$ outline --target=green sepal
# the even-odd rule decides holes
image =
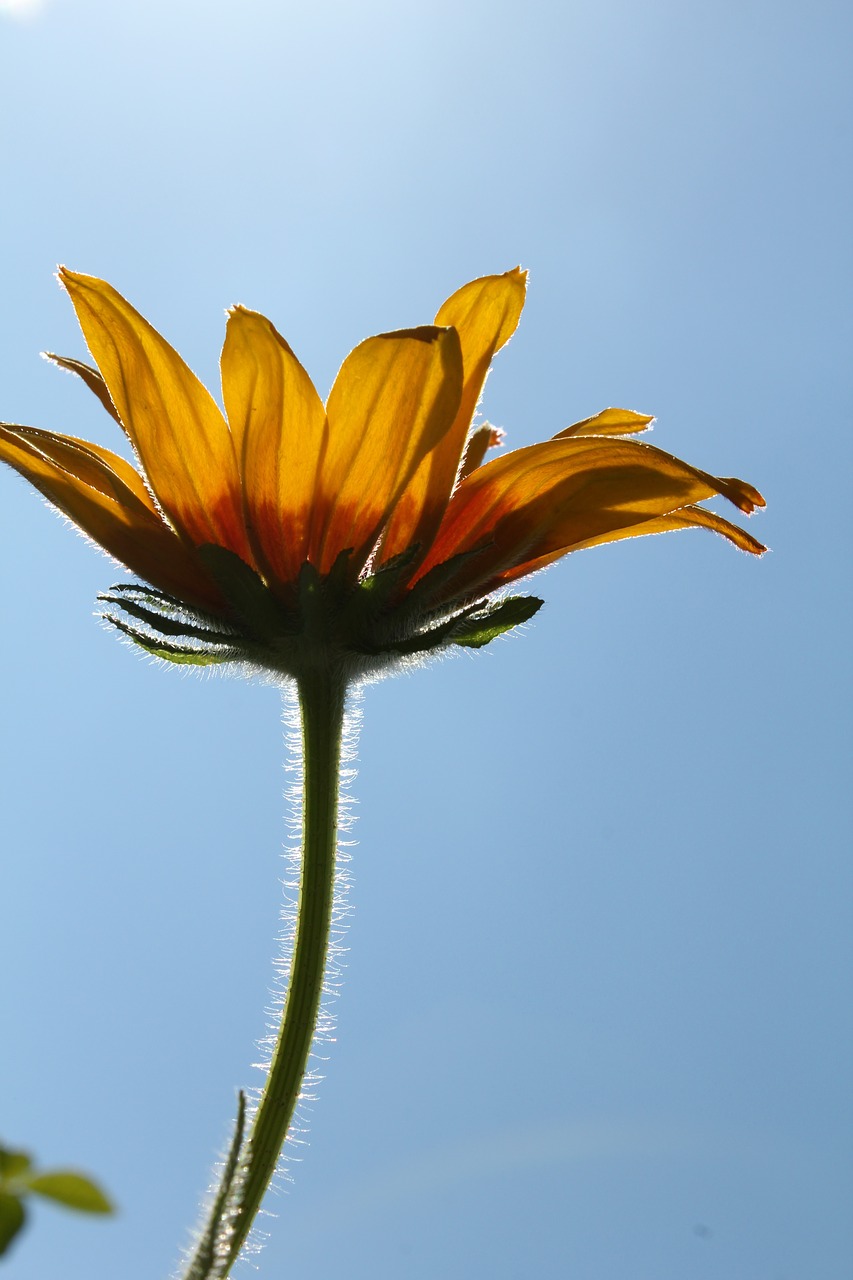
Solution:
[[[347,585],[350,571],[349,563],[353,553],[353,548],[348,548],[339,552],[329,572],[325,577],[325,589],[334,596],[344,591]]]
[[[187,605],[179,598],[161,589],[152,587],[146,583],[121,583],[112,585],[107,595],[117,594],[123,597],[127,595],[138,601],[147,601],[148,607],[167,614],[176,614],[183,617],[187,612]]]
[[[111,1203],[97,1184],[87,1177],[74,1171],[60,1170],[33,1175],[26,1180],[27,1189],[33,1193],[81,1212],[104,1214],[109,1214],[114,1211]]]
[[[0,1147],[0,1184],[24,1177],[32,1166],[31,1158],[25,1151],[11,1150]]]
[[[98,595],[98,600],[116,606],[137,620],[145,623],[153,629],[166,636],[183,637],[194,639],[207,643],[228,645],[235,638],[226,632],[198,626],[188,621],[172,618],[155,609],[149,608],[126,596],[115,597],[108,594]]]
[[[406,616],[420,615],[433,609],[439,601],[451,598],[453,593],[450,587],[453,581],[468,564],[476,560],[491,544],[485,542],[472,549],[456,554],[449,559],[435,566],[420,578],[408,592],[401,607],[405,610]]]
[[[285,635],[295,635],[298,629],[293,617],[272,594],[260,576],[234,552],[214,544],[207,544],[197,549],[197,554],[232,608],[254,637],[274,641]]]
[[[204,666],[224,663],[233,660],[236,655],[233,649],[214,652],[200,648],[178,646],[151,636],[109,614],[103,614],[103,619],[114,626],[150,655],[180,665],[189,665]]]
[[[0,1192],[0,1257],[4,1254],[26,1221],[26,1210],[19,1197],[5,1192]]]
[[[505,598],[491,608],[469,616],[457,631],[450,636],[450,641],[459,646],[475,648],[483,647],[494,639],[519,625],[528,621],[537,613],[544,601],[540,598],[519,596]]]
[[[447,641],[451,633],[459,624],[458,617],[454,617],[411,637],[396,641],[390,640],[382,643],[374,652],[378,653],[392,653],[401,655],[411,655],[427,652],[442,647]]]
[[[420,543],[415,543],[381,565],[367,576],[359,585],[359,591],[371,599],[371,608],[382,608],[388,602],[395,591],[408,577],[412,567],[421,555]]]
[[[373,649],[365,646],[361,651],[372,653],[392,653],[402,655],[411,655],[428,652],[442,647],[453,638],[453,633],[465,627],[469,618],[482,612],[482,605],[476,604],[455,613],[449,617],[445,616],[431,619],[432,624],[413,635],[397,640],[384,640]]]

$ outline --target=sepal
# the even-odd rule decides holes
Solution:
[[[264,641],[278,641],[284,636],[295,635],[299,629],[297,620],[275,597],[259,575],[234,552],[213,543],[197,548],[197,554],[239,619],[254,638]]]
[[[204,666],[224,663],[233,660],[239,656],[233,649],[224,649],[216,651],[196,647],[175,645],[165,640],[152,636],[105,612],[102,617],[150,655],[180,665],[189,665]]]
[[[449,642],[464,647],[481,648],[499,636],[530,620],[540,609],[544,601],[535,597],[516,596],[503,599],[490,607],[468,615],[461,627],[448,635]]]
[[[151,630],[143,630],[106,609],[99,615],[150,655],[176,664],[205,666],[236,660],[243,648],[244,636],[238,625],[229,627],[218,618],[200,613],[191,612],[183,602],[166,592],[143,584],[116,584],[108,592],[98,596],[99,601],[120,611]]]
[[[109,593],[99,595],[98,600],[117,607],[138,621],[143,622],[157,632],[165,636],[190,638],[204,643],[225,644],[236,638],[234,633],[224,631],[218,627],[214,628],[198,625],[176,610],[168,609],[158,602],[156,609],[139,602],[149,595],[144,590],[140,590],[136,599],[128,592],[117,598]],[[103,614],[108,620],[112,620],[112,615]]]

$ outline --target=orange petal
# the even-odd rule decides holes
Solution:
[[[179,533],[196,545],[214,542],[250,559],[242,514],[238,471],[231,437],[223,417],[213,399],[176,352],[126,300],[104,281],[62,269],[59,276],[69,293],[90,350],[98,366],[122,424],[137,451],[156,497]]]
[[[382,559],[387,560],[416,542],[426,551],[439,525],[456,481],[471,424],[493,356],[507,343],[517,327],[524,304],[527,273],[517,268],[502,275],[487,276],[468,283],[451,296],[440,308],[435,321],[436,325],[455,327],[460,337],[464,372],[464,388],[455,421],[439,446],[426,457],[411,480],[391,520],[383,542]]]
[[[613,541],[692,528],[706,528],[723,536],[740,549],[751,554],[761,555],[768,549],[738,525],[705,508],[692,505],[666,515],[655,518],[565,547],[517,566],[497,576],[492,585],[496,587],[508,583],[542,568],[571,552]]]
[[[616,408],[608,408],[598,414],[575,423],[556,434],[554,439],[594,435],[617,436],[638,434],[648,429],[654,421],[654,417],[641,414],[635,411]]]
[[[713,477],[652,446],[621,440],[564,438],[523,449],[488,463],[463,482],[452,499],[438,537],[418,576],[454,555],[482,545],[483,553],[467,563],[460,580],[467,589],[479,589],[481,583],[508,580],[571,549],[643,532],[646,523],[668,517],[716,494],[723,494],[747,512],[764,499],[741,481]],[[684,520],[659,527],[682,527]]]
[[[219,592],[174,531],[157,512],[141,478],[127,462],[107,451],[74,439],[18,425],[0,424],[0,460],[10,465],[109,554],[145,580],[186,600],[189,604],[217,610],[223,605]]]
[[[462,356],[457,331],[430,326],[367,338],[345,359],[328,400],[328,446],[322,464],[314,530],[315,562],[321,572],[328,572],[341,550],[353,549],[352,569],[360,570],[370,553],[389,514],[424,457],[438,446],[456,419],[462,390]]]
[[[263,315],[237,306],[229,315],[221,364],[224,402],[240,463],[248,531],[259,563],[271,581],[294,582],[302,563],[308,559],[311,516],[316,489],[318,469],[326,433],[325,408],[310,379],[282,336]]]

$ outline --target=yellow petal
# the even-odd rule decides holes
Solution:
[[[73,373],[80,377],[88,388],[93,392],[113,419],[121,425],[120,418],[113,404],[103,378],[98,370],[78,360],[59,356],[50,352],[44,352],[45,357],[62,369]]]
[[[435,320],[436,325],[454,327],[459,334],[464,368],[464,387],[456,419],[439,446],[426,457],[411,480],[390,522],[382,547],[382,557],[385,561],[416,542],[426,551],[438,527],[457,479],[471,424],[492,359],[515,332],[524,306],[527,273],[517,268],[502,275],[487,276],[468,283],[451,296],[440,308]]]
[[[747,512],[764,503],[759,493],[741,481],[711,476],[652,446],[622,440],[567,438],[532,446],[487,463],[462,483],[453,498],[433,548],[419,575],[456,554],[482,547],[482,553],[468,562],[460,581],[466,588],[477,589],[483,584],[507,580],[572,549],[643,532],[645,523],[668,517],[716,494],[723,494]]]
[[[311,518],[317,482],[317,474],[326,434],[325,408],[309,377],[282,336],[264,316],[239,306],[230,312],[221,362],[224,403],[240,462],[248,531],[257,559],[271,582],[295,582],[301,564],[308,559]]]
[[[614,408],[608,408],[598,414],[575,423],[556,434],[554,439],[594,435],[617,436],[638,434],[648,429],[654,421],[654,417],[629,410]]]
[[[353,549],[352,568],[357,572],[366,561],[391,510],[424,457],[439,444],[454,423],[462,391],[462,357],[457,331],[430,326],[367,338],[345,359],[327,402],[328,444],[321,468],[319,499],[315,504],[314,559],[321,572],[328,572],[341,550]]]
[[[122,424],[137,451],[156,497],[177,530],[195,545],[214,542],[250,559],[242,514],[238,471],[231,437],[223,417],[213,399],[176,352],[126,300],[105,282],[62,269],[60,276],[71,297],[80,325]]]
[[[85,486],[95,489],[131,510],[137,505],[162,520],[142,477],[129,462],[108,450],[89,442],[51,432],[19,425],[5,428],[18,436],[18,442],[26,441],[60,468],[76,477]]]
[[[201,607],[218,609],[222,603],[218,591],[173,530],[156,511],[142,479],[123,459],[82,441],[18,425],[0,424],[0,460],[10,465],[110,555],[150,583]]]

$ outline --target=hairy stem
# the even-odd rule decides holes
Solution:
[[[339,778],[346,687],[327,668],[305,671],[298,680],[303,758],[302,833],[301,868],[297,926],[282,1021],[262,1095],[243,1151],[226,1236],[219,1250],[217,1263],[203,1274],[203,1280],[227,1276],[246,1239],[274,1173],[290,1127],[303,1084],[322,996],[334,902]],[[208,1222],[194,1258],[206,1244],[214,1224]],[[192,1262],[184,1280],[195,1275]]]

